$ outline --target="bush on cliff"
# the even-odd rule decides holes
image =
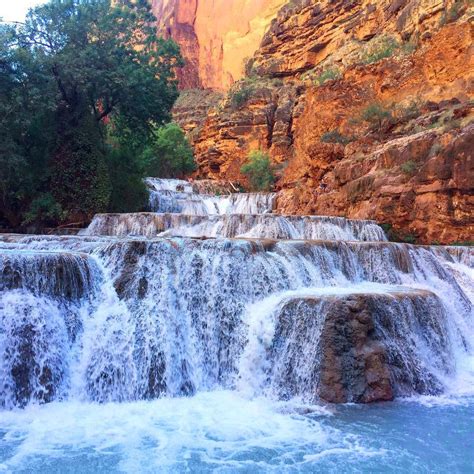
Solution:
[[[347,136],[342,134],[338,129],[335,129],[324,133],[321,137],[321,142],[326,143],[336,143],[344,145],[346,145],[354,141],[356,139],[353,137]]]
[[[320,86],[324,85],[327,82],[339,79],[343,76],[342,75],[339,69],[335,68],[330,68],[323,71],[318,75],[315,77],[314,81],[315,85]]]
[[[252,151],[249,155],[246,163],[241,168],[241,173],[247,177],[253,191],[269,191],[274,187],[275,178],[269,155],[260,150],[258,151]]]
[[[382,104],[378,102],[373,102],[366,107],[362,110],[360,116],[361,120],[369,124],[371,131],[376,132],[382,132],[385,124],[391,123],[393,118],[392,112],[388,109]]]
[[[391,57],[398,50],[400,46],[394,37],[388,36],[384,36],[378,41],[374,42],[374,44],[370,46],[363,56],[362,59],[362,63],[367,64],[372,64],[377,62],[383,59]]]
[[[144,151],[143,158],[148,175],[155,177],[170,178],[182,178],[191,173],[196,169],[192,148],[183,131],[176,123],[171,123],[154,130],[153,137],[150,146]]]
[[[235,109],[239,108],[246,104],[250,99],[254,93],[256,82],[255,78],[249,77],[242,80],[235,84],[229,92],[228,96],[230,101],[231,106]]]

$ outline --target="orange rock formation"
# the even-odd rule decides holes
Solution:
[[[265,35],[250,64],[250,78],[236,85],[220,107],[212,109],[193,137],[200,176],[245,182],[239,170],[251,149],[267,150],[278,167],[279,210],[283,212],[312,213],[374,219],[390,225],[399,237],[409,240],[446,243],[473,240],[474,177],[473,150],[474,146],[473,103],[474,64],[472,2],[431,0],[365,1],[293,0],[283,7]],[[240,90],[244,99],[235,100],[235,92]]]

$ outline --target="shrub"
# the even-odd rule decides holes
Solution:
[[[246,78],[235,85],[229,92],[229,98],[232,108],[239,108],[248,102],[252,96],[254,92],[255,86],[255,80],[250,78]]]
[[[416,235],[410,233],[406,234],[403,234],[397,231],[393,228],[392,224],[388,223],[383,223],[379,225],[384,231],[389,241],[394,242],[399,242],[413,244],[417,243],[417,239]]]
[[[418,48],[419,46],[418,41],[414,40],[413,40],[405,42],[401,45],[401,49],[402,53],[406,55],[410,55],[415,52]]]
[[[453,243],[450,245],[457,246],[474,246],[474,241],[457,241]]]
[[[412,100],[410,103],[404,106],[398,106],[395,113],[396,113],[397,118],[401,120],[406,121],[417,118],[421,115],[421,102],[418,100]]]
[[[410,175],[414,174],[418,167],[417,163],[412,160],[409,160],[401,165],[401,167],[400,167],[403,173]]]
[[[271,163],[270,158],[267,154],[260,150],[261,151],[252,151],[249,155],[246,163],[241,168],[241,173],[247,176],[253,191],[267,191],[271,190],[274,184],[275,178]]]
[[[148,193],[144,182],[144,178],[146,173],[145,165],[142,154],[139,153],[134,149],[123,145],[111,147],[107,154],[107,161],[109,169],[110,182],[112,187],[109,206],[109,212],[137,212],[145,209],[148,197]]]
[[[334,129],[334,130],[326,132],[321,136],[321,142],[326,143],[338,143],[344,145],[346,145],[351,142],[355,140],[353,139],[355,138],[346,136],[340,133],[338,129]]]
[[[323,71],[314,79],[315,85],[321,86],[326,82],[339,79],[341,77],[341,73],[338,69],[334,68],[330,68]]]
[[[446,14],[446,22],[453,22],[460,18],[463,14],[464,10],[463,0],[456,0],[452,6],[449,9]]]
[[[391,122],[393,117],[391,111],[386,108],[381,104],[377,102],[373,102],[363,109],[360,116],[363,121],[369,124],[372,131],[376,131],[381,132],[383,127],[384,123]]]
[[[176,123],[171,123],[157,129],[153,132],[151,143],[144,151],[142,157],[143,162],[148,175],[156,177],[169,178],[182,178],[196,169],[196,164],[194,158],[192,149],[182,129]]]
[[[50,225],[54,225],[66,217],[67,213],[63,211],[61,206],[54,198],[51,193],[43,193],[33,200],[28,211],[26,212],[23,224],[33,224],[38,225],[43,224]]]
[[[75,219],[91,217],[95,213],[106,212],[109,202],[111,189],[106,158],[106,152],[101,131],[97,126],[93,117],[85,113],[76,124],[64,120],[59,131],[58,145],[53,157],[51,172],[50,192],[63,209],[68,210],[70,217]]]
[[[440,143],[434,143],[431,148],[429,154],[429,158],[439,155],[443,148],[442,147]]]
[[[385,58],[391,57],[394,53],[399,47],[398,43],[395,38],[388,36],[381,39],[381,41],[369,48],[365,55],[363,56],[362,61],[365,64],[371,64],[379,61]]]

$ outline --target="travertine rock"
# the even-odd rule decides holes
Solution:
[[[427,291],[400,290],[386,294],[365,293],[334,296],[298,297],[290,300],[282,306],[269,355],[272,364],[269,373],[273,389],[284,398],[300,396],[314,400],[319,398],[332,403],[366,403],[391,400],[396,396],[417,394],[437,394],[443,386],[432,369],[437,366],[448,373],[451,367],[448,358],[439,355],[446,349],[447,339],[443,336],[446,323],[441,304],[435,295]],[[428,349],[430,354],[425,353],[416,346],[417,330],[432,342]],[[280,351],[282,347],[287,348],[283,356]]]

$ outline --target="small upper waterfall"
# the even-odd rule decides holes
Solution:
[[[270,212],[274,209],[276,198],[276,193],[230,193],[225,190],[223,195],[213,195],[201,192],[201,187],[197,184],[193,184],[183,180],[169,180],[154,178],[147,178],[146,183],[149,189],[149,205],[150,211],[158,213],[177,213],[189,215],[256,214],[262,214]]]
[[[281,216],[271,213],[277,195],[252,194],[222,195],[199,194],[200,186],[180,180],[149,180],[151,206],[158,212],[96,216],[87,230],[78,236],[40,236],[2,235],[0,239],[0,407],[9,408],[56,400],[121,401],[188,395],[218,387],[281,399],[299,398],[307,401],[366,402],[416,394],[438,394],[449,390],[463,373],[465,360],[474,355],[473,305],[474,301],[473,248],[419,246],[387,242],[382,230],[373,222],[314,216]]]

